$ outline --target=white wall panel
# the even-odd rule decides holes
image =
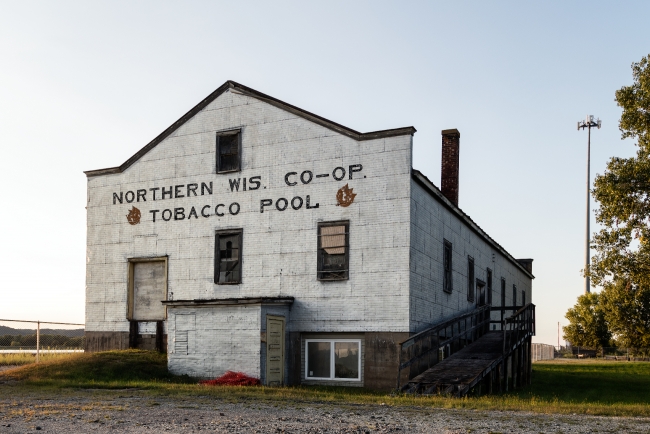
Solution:
[[[411,262],[410,267],[410,332],[420,331],[428,326],[474,308],[476,303],[467,301],[467,272],[468,256],[473,256],[475,263],[475,278],[487,282],[487,268],[493,271],[493,306],[499,306],[501,301],[501,277],[506,278],[506,305],[512,305],[512,285],[516,284],[518,292],[518,303],[521,303],[521,291],[525,289],[527,303],[532,301],[531,295],[532,281],[521,269],[468,227],[456,216],[435,199],[422,187],[413,180],[412,185],[410,247]],[[452,243],[453,290],[450,294],[443,292],[443,242],[444,238]]]
[[[409,231],[411,136],[359,142],[254,98],[225,92],[123,173],[88,178],[88,246],[106,251],[102,262],[99,254],[88,254],[89,285],[98,285],[102,282],[126,282],[126,260],[130,257],[169,256],[168,290],[172,299],[272,296],[292,296],[311,302],[293,306],[303,330],[328,331],[367,330],[406,331],[409,326],[408,318],[383,309],[370,316],[364,307],[368,301],[379,305],[384,302],[399,310],[408,310],[408,235]],[[317,226],[319,221],[350,220],[350,280],[342,282],[319,282],[316,277]],[[214,232],[226,228],[243,228],[243,279],[240,285],[226,286],[213,284]],[[230,174],[215,174],[215,133],[231,128],[242,128],[242,171]],[[213,194],[162,200],[159,189],[155,202],[149,189],[204,182],[213,184]],[[269,206],[260,214],[260,199],[290,199],[297,196],[303,199],[302,209],[281,211]],[[231,192],[228,179],[261,176],[261,189]],[[337,205],[336,191],[347,183],[357,195],[353,204],[346,208]],[[145,200],[113,204],[113,194],[146,189]],[[118,299],[119,309],[104,317],[121,323],[118,328],[127,328],[125,296]],[[161,211],[183,207],[185,220],[162,221]],[[133,205],[141,210],[142,218],[139,224],[130,226],[125,217]],[[315,177],[307,186],[300,183],[299,175],[306,170],[312,171]],[[337,166],[346,169],[345,179],[333,180],[332,172]],[[100,331],[116,328],[104,321],[89,321]],[[233,216],[226,211],[232,202],[240,203],[240,212]],[[296,171],[295,186],[286,185],[284,175]],[[363,170],[348,178],[351,164],[363,164]],[[210,204],[210,218],[201,217],[199,209]],[[224,204],[225,216],[215,216],[216,204]],[[193,205],[199,214],[197,219],[186,219]],[[318,208],[306,209],[306,196]],[[150,210],[158,210],[155,224]],[[316,174],[329,174],[324,178],[315,178]]]

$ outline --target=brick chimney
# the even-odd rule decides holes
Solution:
[[[441,191],[444,196],[451,201],[454,205],[458,206],[459,184],[459,142],[460,134],[457,129],[449,129],[447,130],[442,130],[442,147],[441,182]]]

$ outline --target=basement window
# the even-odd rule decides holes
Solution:
[[[234,131],[222,132],[217,134],[216,142],[217,168],[217,173],[235,172],[240,171],[241,138],[241,133],[239,129]]]
[[[334,340],[322,339],[305,340],[305,378],[311,380],[324,380],[357,381],[361,381],[361,358],[360,354],[361,344],[361,340],[341,339]]]
[[[237,230],[221,231],[216,232],[215,239],[215,267],[214,284],[237,284],[241,283],[242,241],[242,229]]]
[[[475,292],[475,280],[474,276],[475,274],[474,259],[470,256],[468,256],[468,272],[467,276],[468,276],[467,299],[468,301],[473,302],[475,298],[474,294]]]
[[[318,280],[326,281],[341,280],[347,280],[349,277],[349,222],[336,222],[320,223],[318,227],[318,261],[317,268]]]
[[[452,284],[452,244],[448,241],[444,239],[443,264],[443,292],[451,293],[453,289]]]

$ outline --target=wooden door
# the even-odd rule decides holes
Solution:
[[[284,361],[285,327],[285,318],[276,316],[267,315],[267,319],[266,366],[266,384],[270,386],[280,386],[284,384]]]

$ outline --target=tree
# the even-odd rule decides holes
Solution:
[[[592,348],[599,348],[610,346],[611,334],[605,319],[605,315],[599,304],[599,293],[588,293],[580,296],[575,306],[567,311],[565,317],[569,320],[570,324],[563,327],[563,338],[575,346],[582,346]]]
[[[643,348],[650,348],[650,288],[637,286],[622,280],[618,280],[614,282],[608,282],[599,297],[599,306],[609,327],[610,331],[616,340],[617,344],[624,347]]]
[[[604,227],[594,236],[592,245],[596,253],[592,261],[592,265],[586,272],[591,276],[593,284],[602,286],[600,304],[610,331],[621,346],[650,347],[650,54],[632,65],[633,84],[619,89],[615,95],[616,102],[623,109],[619,125],[622,137],[638,139],[636,157],[628,158],[613,157],[608,163],[605,173],[596,177],[592,194],[599,204],[595,219]]]
[[[616,102],[623,110],[619,124],[622,138],[637,138],[637,155],[632,158],[623,158],[613,157],[608,163],[605,174],[596,176],[592,193],[599,206],[595,219],[604,227],[594,237],[592,245],[596,253],[588,272],[594,285],[604,285],[616,280],[635,287],[650,287],[650,55],[632,65],[634,83],[630,86],[625,86],[616,92]]]

